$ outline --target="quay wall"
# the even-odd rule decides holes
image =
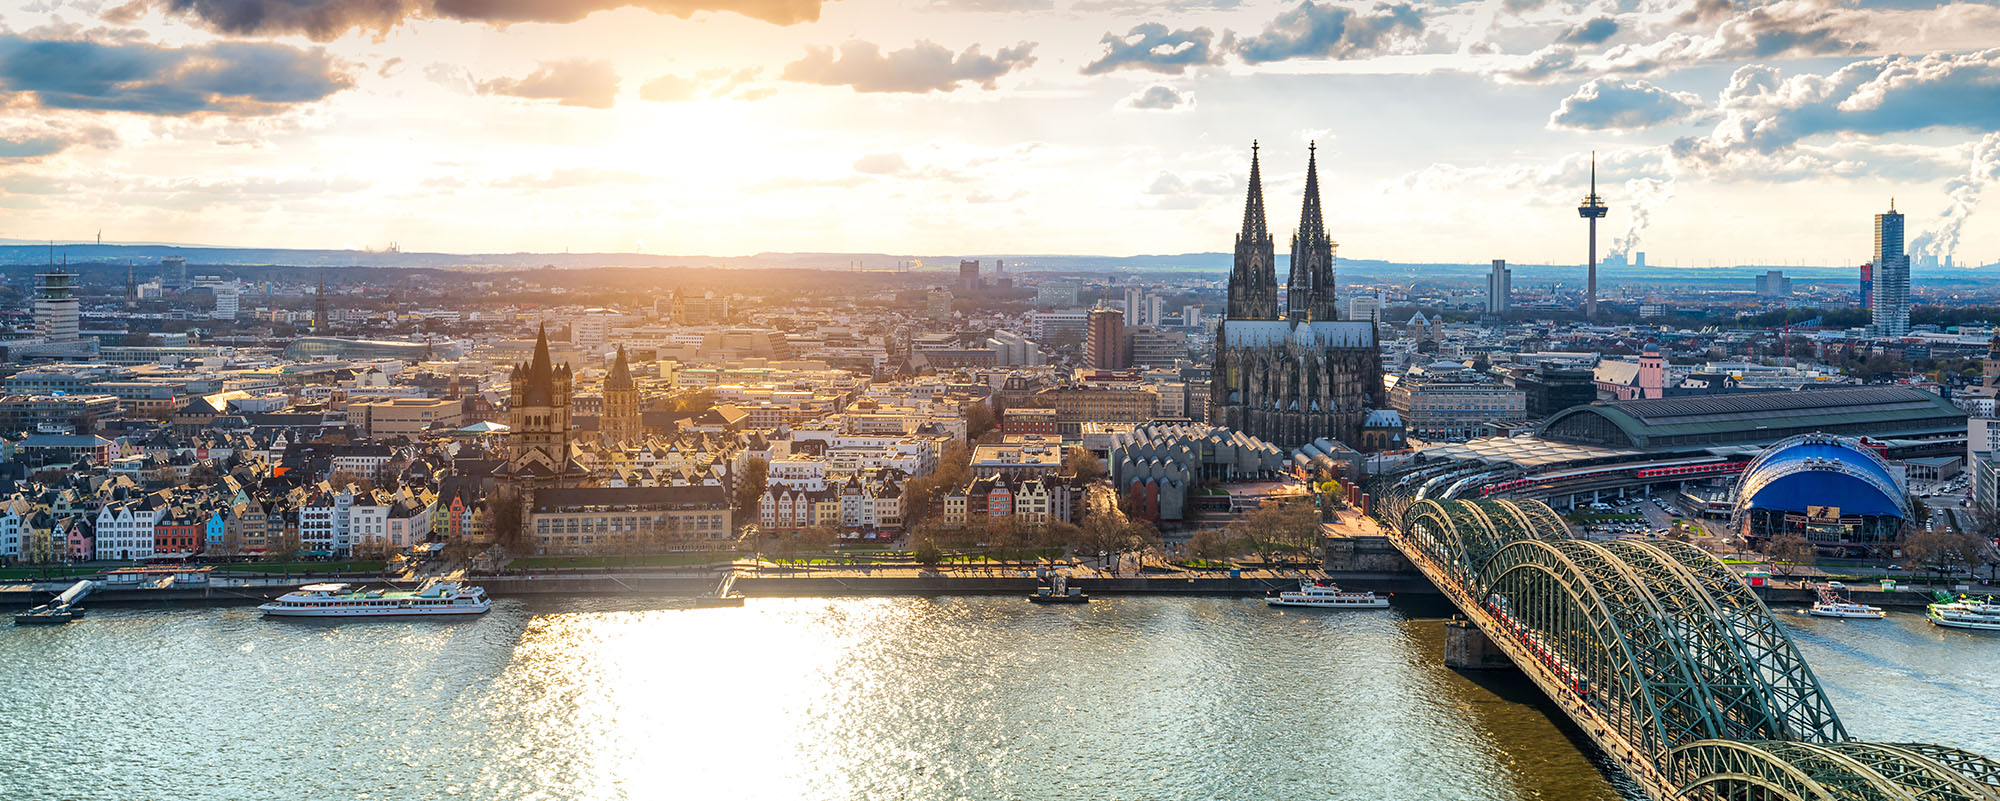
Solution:
[[[739,576],[734,586],[743,595],[755,597],[940,595],[1028,595],[1041,583],[1035,578],[991,576],[881,576],[837,574],[801,575],[780,576]],[[622,575],[615,573],[547,574],[476,577],[471,579],[495,597],[655,595],[694,596],[713,590],[716,573],[703,572],[672,575]],[[1188,595],[1255,596],[1296,587],[1296,580],[1267,577],[1146,577],[1122,578],[1075,578],[1069,583],[1092,595]],[[82,606],[133,603],[254,603],[271,598],[302,584],[328,579],[296,577],[262,586],[184,586],[161,589],[116,588],[95,590],[83,601]],[[1420,574],[1371,572],[1329,573],[1328,578],[1344,586],[1381,592],[1435,595],[1436,591]],[[53,581],[30,588],[23,584],[0,589],[0,606],[27,607],[47,602],[60,587]],[[346,581],[361,583],[367,580],[345,576]]]

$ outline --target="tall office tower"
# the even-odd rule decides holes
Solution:
[[[1511,270],[1507,268],[1505,260],[1492,260],[1492,268],[1487,280],[1486,312],[1490,314],[1503,314],[1510,308],[1511,288]]]
[[[1234,320],[1274,320],[1279,318],[1276,289],[1273,239],[1267,229],[1257,153],[1258,146],[1253,140],[1253,155],[1242,230],[1236,236],[1233,268],[1228,287],[1226,318]]]
[[[212,314],[212,319],[227,320],[233,320],[237,318],[239,312],[240,296],[240,287],[234,280],[213,289],[214,306]]]
[[[960,288],[967,291],[979,289],[981,285],[980,272],[980,266],[978,260],[961,260],[960,267]]]
[[[1755,278],[1756,293],[1759,297],[1785,299],[1789,297],[1792,291],[1792,281],[1783,275],[1782,271],[1773,270]]]
[[[1090,312],[1086,333],[1085,348],[1086,366],[1094,369],[1119,370],[1126,368],[1124,320],[1123,312],[1113,309],[1097,308]]]
[[[1377,295],[1359,295],[1349,299],[1346,319],[1351,321],[1370,322],[1378,322],[1381,308],[1381,298]]]
[[[1895,210],[1892,198],[1890,211],[1875,216],[1875,243],[1873,255],[1878,274],[1873,291],[1873,332],[1879,336],[1902,336],[1909,332],[1910,260],[1904,249],[1904,216]]]
[[[51,272],[43,273],[37,276],[40,281],[33,307],[35,323],[39,332],[46,342],[73,342],[79,339],[79,300],[74,296],[76,274],[69,273],[61,268],[53,268]]]
[[[1859,269],[1859,308],[1868,309],[1872,308],[1873,298],[1873,263],[1863,263]]]
[[[125,291],[124,308],[128,311],[135,310],[138,296],[134,266],[128,264],[128,272]]]
[[[162,259],[161,266],[162,271],[161,280],[163,287],[175,289],[184,289],[189,285],[186,259],[179,257],[168,257]]]
[[[1587,320],[1595,320],[1597,316],[1597,281],[1596,236],[1597,220],[1604,218],[1608,212],[1608,208],[1596,192],[1595,171],[1595,152],[1592,152],[1590,193],[1584,197],[1578,209],[1580,217],[1589,220],[1588,270],[1586,303],[1585,308]]]
[[[1309,162],[1300,223],[1292,239],[1291,269],[1287,291],[1287,318],[1294,321],[1333,321],[1338,319],[1335,283],[1334,260],[1335,245],[1326,232],[1316,172],[1316,143],[1309,145]]]
[[[1124,293],[1124,322],[1135,327],[1152,325],[1146,319],[1144,309],[1145,295],[1142,289],[1134,288],[1128,288]]]

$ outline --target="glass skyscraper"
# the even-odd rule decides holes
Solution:
[[[1880,336],[1901,336],[1908,333],[1910,326],[1910,260],[1904,249],[1904,216],[1895,210],[1892,200],[1890,211],[1875,216],[1875,234],[1873,255],[1874,273],[1872,292],[1872,320],[1874,333]]]

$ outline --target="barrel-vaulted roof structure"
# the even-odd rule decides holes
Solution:
[[[1741,473],[1736,489],[1737,507],[1777,510],[1804,514],[1811,506],[1838,507],[1840,514],[1908,518],[1906,494],[1886,463],[1876,454],[1855,441],[1827,435],[1815,434],[1791,438],[1766,450]]]
[[[1869,386],[1786,391],[1752,392],[1628,401],[1602,401],[1565,410],[1547,420],[1537,432],[1542,438],[1575,444],[1647,450],[1685,448],[1729,444],[1769,444],[1810,432],[1904,440],[1964,435],[1967,414],[1939,395],[1915,387]]]

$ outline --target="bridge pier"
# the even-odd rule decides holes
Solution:
[[[1486,634],[1470,621],[1460,618],[1446,622],[1445,634],[1444,661],[1447,667],[1459,670],[1485,670],[1513,668],[1514,664],[1505,652],[1488,638]]]

